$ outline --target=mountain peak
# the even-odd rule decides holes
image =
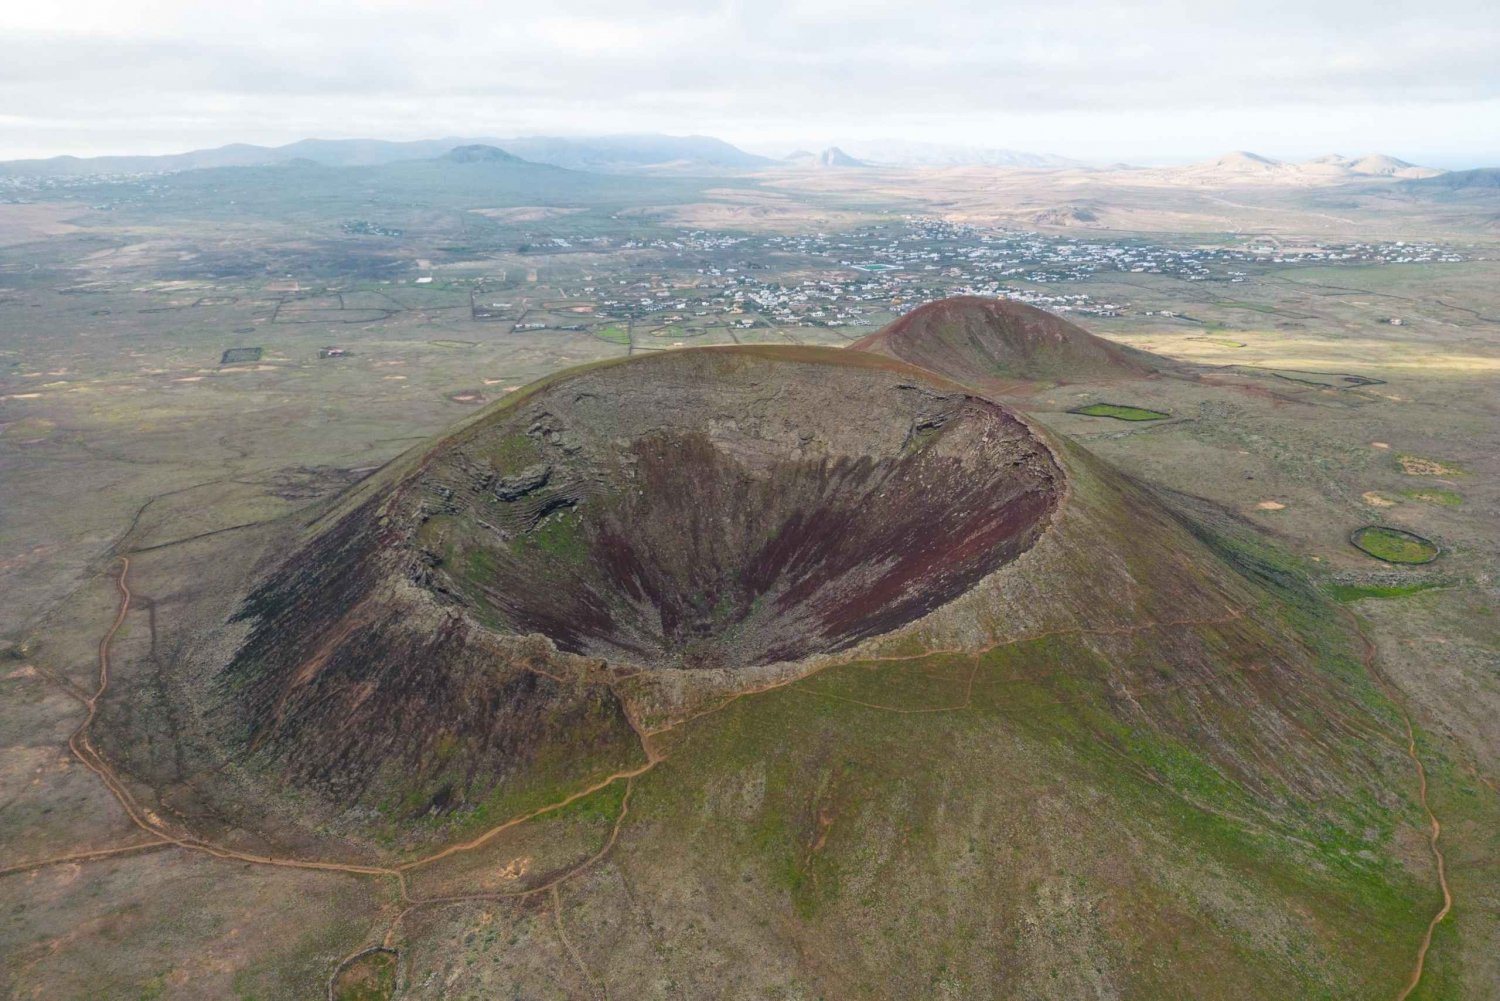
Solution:
[[[827,168],[862,167],[869,165],[863,161],[852,157],[837,146],[824,149],[817,157],[817,166]]]
[[[522,159],[495,146],[483,144],[469,144],[455,147],[440,158],[443,160],[456,163],[524,163]]]
[[[1357,173],[1387,176],[1393,176],[1400,172],[1412,169],[1416,165],[1385,154],[1371,153],[1350,161],[1348,165],[1351,170]]]
[[[1279,161],[1249,151],[1237,150],[1225,154],[1210,162],[1212,166],[1240,169],[1257,169],[1262,170],[1276,167],[1281,165]]]

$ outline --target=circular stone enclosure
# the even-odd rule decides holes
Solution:
[[[1035,543],[1057,502],[1064,478],[1050,451],[1010,411],[888,360],[825,349],[709,349],[668,353],[562,376],[481,418],[434,449],[397,488],[393,513],[405,518],[412,578],[466,606],[477,620],[496,631],[545,634],[562,650],[648,666],[694,668],[744,667],[832,652],[911,622],[955,598]]]
[[[1404,530],[1372,525],[1360,528],[1351,534],[1350,542],[1364,553],[1385,562],[1401,564],[1416,565],[1430,563],[1437,559],[1440,549],[1436,544],[1421,536]]]

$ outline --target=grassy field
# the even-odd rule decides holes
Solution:
[[[1430,541],[1405,531],[1376,526],[1370,526],[1357,530],[1351,537],[1351,542],[1363,552],[1387,562],[1409,564],[1422,564],[1432,562],[1439,554],[1439,548]]]
[[[1139,407],[1124,405],[1100,403],[1077,408],[1070,412],[1088,416],[1105,417],[1128,421],[1151,421],[1168,418],[1170,414]]]
[[[1371,598],[1381,599],[1403,597],[1423,592],[1444,585],[1428,582],[1415,582],[1410,584],[1384,585],[1331,583],[1327,589],[1330,595],[1340,602],[1351,602]]]

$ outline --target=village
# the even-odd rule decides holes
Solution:
[[[695,230],[654,238],[568,240],[528,232],[529,252],[559,261],[574,251],[629,253],[630,264],[608,274],[589,272],[576,288],[556,282],[565,296],[594,302],[600,315],[658,324],[702,321],[734,330],[761,327],[870,327],[933,299],[954,295],[1002,296],[1060,313],[1102,317],[1155,312],[1132,307],[1119,288],[1136,277],[1239,285],[1258,270],[1300,265],[1456,263],[1469,259],[1460,251],[1434,243],[1313,243],[1291,246],[1261,237],[1221,246],[1166,245],[1128,237],[1112,240],[980,227],[912,216],[899,222],[834,233],[749,235]],[[1107,294],[1091,293],[1080,287],[1097,279],[1110,279]],[[532,319],[523,329],[566,329]]]

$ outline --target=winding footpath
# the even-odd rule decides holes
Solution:
[[[1395,695],[1394,690],[1376,664],[1376,647],[1353,612],[1347,612],[1362,645],[1362,658],[1366,673],[1374,679],[1401,716],[1407,741],[1406,752],[1414,767],[1418,780],[1418,800],[1429,822],[1428,842],[1435,865],[1442,897],[1442,905],[1430,920],[1419,945],[1413,969],[1407,982],[1396,1001],[1405,1001],[1419,985],[1424,972],[1426,960],[1437,926],[1451,911],[1453,899],[1446,875],[1445,857],[1439,842],[1442,830],[1441,823],[1431,807],[1428,798],[1428,785],[1424,766],[1417,752],[1414,729],[1409,713]]]
[[[402,904],[378,946],[367,946],[339,961],[328,983],[330,997],[339,973],[351,963],[373,951],[396,952],[395,939],[404,917],[417,908],[487,900],[516,899],[550,893],[563,941],[592,989],[594,980],[561,929],[559,886],[600,861],[614,848],[624,823],[635,779],[650,771],[663,759],[651,738],[685,723],[719,711],[742,698],[793,684],[811,675],[787,678],[733,695],[715,705],[652,729],[643,728],[629,711],[626,717],[639,736],[646,761],[638,767],[617,771],[556,802],[507,820],[474,838],[399,864],[382,866],[259,855],[172,833],[153,813],[142,806],[92,744],[89,731],[98,714],[98,704],[110,687],[110,648],[131,607],[132,595],[128,585],[129,556],[122,556],[116,585],[120,595],[117,614],[98,644],[98,688],[84,699],[85,717],[68,739],[68,747],[76,759],[101,779],[135,826],[150,836],[150,840],[129,845],[67,854],[0,868],[0,877],[59,864],[78,863],[172,846],[222,859],[275,867],[393,878]],[[484,845],[507,830],[565,807],[622,780],[627,783],[618,814],[601,849],[548,882],[523,890],[425,898],[411,897],[406,876],[409,871]],[[1451,912],[1453,901],[1440,842],[1442,827],[1429,802],[1426,772],[1418,753],[1412,719],[1376,665],[1376,647],[1353,612],[1345,610],[1362,645],[1363,666],[1399,713],[1405,729],[1406,751],[1417,773],[1419,802],[1429,821],[1428,839],[1442,895],[1442,905],[1429,922],[1418,949],[1412,974],[1395,1001],[1405,1001],[1419,985],[1437,926]],[[951,711],[969,706],[978,670],[978,657],[988,649],[1042,638],[1036,635],[999,641],[982,651],[961,651],[977,658],[966,680],[964,699],[956,705],[917,709],[869,705],[873,708],[911,712]],[[1041,636],[1067,632],[1117,634],[1191,623],[1184,620],[1146,623],[1113,629],[1054,630]],[[875,661],[909,661],[955,651],[929,651],[920,655],[862,658]],[[1234,609],[1224,621],[1240,618],[1243,613]]]

